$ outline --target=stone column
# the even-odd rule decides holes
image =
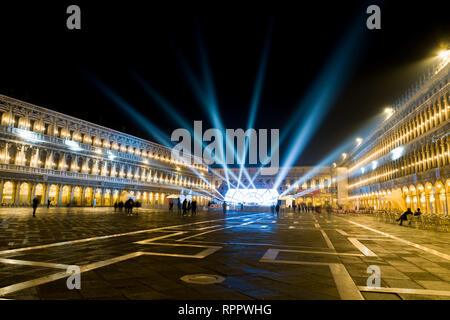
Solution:
[[[0,206],[3,202],[3,193],[4,183],[4,179],[1,179],[0,184]]]
[[[448,216],[449,215],[450,205],[450,192],[448,192],[444,195],[446,195],[445,203],[446,207],[446,211],[445,216]]]
[[[74,190],[75,186],[70,186],[69,201],[69,203],[70,207],[73,203],[74,194]]]
[[[47,182],[44,187],[45,191],[44,192],[44,205],[47,205],[49,194],[49,185]]]
[[[32,203],[32,202],[35,197],[36,185],[38,184],[34,183],[32,186],[31,199],[30,203]]]
[[[20,197],[20,181],[18,181],[17,180],[16,185],[14,189],[15,191],[13,200],[13,204],[17,205],[21,204],[19,203]]]
[[[58,189],[57,202],[57,206],[61,206],[62,204],[62,191],[63,187],[61,183],[59,186],[58,184]]]
[[[101,191],[100,200],[100,206],[104,207],[105,205],[105,188],[100,189],[103,191]]]
[[[431,208],[430,197],[427,193],[425,196],[426,202],[426,212],[427,214],[431,214]]]
[[[85,186],[82,186],[81,189],[81,206],[84,206],[85,204],[85,188],[86,190]]]

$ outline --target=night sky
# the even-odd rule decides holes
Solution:
[[[444,1],[409,2],[401,1],[346,1],[278,1],[274,2],[252,1],[94,1],[16,1],[12,4],[0,3],[1,60],[0,93],[154,141],[153,137],[99,91],[87,77],[94,74],[169,136],[179,125],[152,100],[131,76],[129,70],[137,72],[160,94],[165,97],[190,124],[195,120],[203,120],[205,129],[211,126],[208,116],[196,98],[176,56],[183,56],[202,82],[197,34],[201,34],[209,59],[221,117],[226,128],[242,128],[246,126],[255,79],[270,23],[272,30],[267,68],[255,128],[279,128],[281,133],[328,59],[339,45],[350,24],[359,13],[363,37],[344,86],[318,130],[297,162],[300,166],[314,164],[347,139],[353,139],[362,125],[382,112],[385,106],[394,102],[423,70],[425,59],[435,56],[441,44],[449,41],[450,25]],[[365,8],[370,4],[378,4],[382,11],[382,29],[372,31],[365,28]],[[71,4],[80,4],[82,15],[82,31],[69,31],[66,27],[66,7]],[[287,147],[283,144],[280,150],[281,157],[285,156]]]

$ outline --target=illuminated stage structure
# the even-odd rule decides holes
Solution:
[[[54,206],[112,206],[116,200],[132,197],[141,202],[144,207],[167,207],[168,196],[178,195],[182,192],[190,195],[200,205],[206,205],[211,198],[211,186],[193,172],[193,168],[210,182],[210,174],[206,165],[200,164],[187,165],[178,160],[171,159],[171,149],[161,145],[57,112],[4,96],[0,94],[0,112],[1,116],[0,135],[0,200],[2,205],[30,205],[35,196],[40,198],[43,205],[49,200]]]
[[[336,207],[341,206],[345,206],[348,196],[347,191],[346,168],[330,166],[319,167],[303,166],[294,166],[285,171],[288,175],[282,180],[277,189],[273,188],[278,175],[263,175],[258,167],[245,167],[251,177],[256,176],[253,182],[255,189],[251,185],[249,180],[243,177],[241,181],[247,188],[240,186],[237,192],[235,187],[228,189],[227,182],[218,176],[223,175],[223,169],[214,169],[219,175],[212,175],[212,185],[222,193],[227,201],[235,203],[251,203],[251,201],[244,201],[242,197],[246,195],[253,199],[263,198],[263,205],[270,205],[272,202],[268,199],[278,195],[277,199],[291,199],[281,203],[287,206],[294,204],[307,207],[325,206],[330,205]],[[313,169],[316,173],[307,179],[300,185],[295,184],[301,178],[307,176]],[[240,168],[228,168],[228,170],[238,174]],[[236,185],[236,181],[230,180],[232,184]],[[337,176],[342,177],[337,180]],[[286,190],[290,191],[284,194]]]
[[[450,73],[450,50],[441,53],[427,74],[423,75],[416,85],[404,95],[397,103],[386,109],[386,120],[349,155],[340,165],[348,167],[349,201],[351,209],[363,209],[397,211],[403,211],[409,207],[413,210],[420,208],[422,212],[435,215],[448,215],[450,207],[450,91],[449,83]]]
[[[273,189],[261,189],[249,188],[247,189],[230,189],[226,192],[225,199],[226,203],[238,204],[242,204],[248,206],[268,206],[276,204],[279,197],[279,195],[277,191]]]

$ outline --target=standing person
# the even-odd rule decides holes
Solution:
[[[244,211],[244,206],[242,202],[241,205],[241,211]]]
[[[414,216],[419,216],[423,213],[420,211],[420,208],[418,208],[414,214]]]
[[[275,213],[275,206],[276,205],[272,204],[271,209],[272,214]]]
[[[126,200],[124,204],[125,212],[128,216],[130,209],[129,211],[130,205],[130,199],[127,200],[127,202]]]
[[[48,198],[47,204],[47,208],[49,208],[51,204],[51,200],[49,199]]]
[[[140,201],[136,201],[136,202],[132,199],[130,199],[130,214],[133,214],[133,209],[135,205],[137,207],[135,208],[138,208],[139,202]],[[137,209],[135,210],[136,214],[137,216]]]
[[[407,219],[407,215],[411,214],[411,215],[413,214],[410,208],[408,208],[407,211],[402,214],[396,221],[400,221],[400,224],[398,225],[402,225],[403,221],[406,221]]]
[[[117,200],[114,204],[114,211],[115,213],[118,207],[118,205]]]
[[[33,217],[35,217],[36,210],[38,206],[39,202],[39,199],[36,197],[34,197],[32,202],[33,212]]]
[[[190,213],[192,209],[192,204],[190,200],[187,205],[187,211],[189,215],[189,211]]]
[[[122,212],[124,205],[123,201],[120,201],[118,204],[119,211]]]
[[[224,215],[226,212],[226,208],[227,206],[225,200],[223,203],[223,211]]]
[[[192,215],[195,215],[197,211],[197,204],[196,200],[193,200],[192,203]]]
[[[183,216],[186,215],[187,207],[187,201],[185,198],[182,205],[182,212],[183,212],[182,214]]]
[[[182,215],[181,214],[181,207],[182,207],[180,198],[178,198],[177,204],[178,214]]]
[[[280,207],[279,203],[278,202],[275,208],[277,216],[279,215]]]

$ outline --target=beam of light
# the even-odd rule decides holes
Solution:
[[[312,88],[300,104],[297,114],[292,118],[291,122],[298,124],[298,129],[294,131],[291,142],[288,148],[290,151],[284,160],[274,185],[276,189],[288,173],[290,167],[292,166],[301,154],[325,117],[338,95],[350,73],[351,68],[354,63],[363,28],[356,24],[349,32],[344,40],[343,45],[340,46],[327,64],[319,77],[314,83]],[[309,112],[300,120],[298,115],[304,113],[306,109]]]
[[[136,110],[126,101],[117,94],[110,88],[94,75],[84,70],[84,72],[88,80],[95,86],[111,101],[117,106],[126,114],[132,118],[143,128],[151,135],[156,138],[159,143],[171,149],[171,144],[169,139],[162,131],[149,121],[146,117]],[[204,176],[194,168],[189,165],[186,167],[193,172],[202,180],[206,183],[215,191],[220,194]],[[186,162],[181,156],[180,160]]]
[[[198,29],[197,36],[197,41],[199,45],[201,67],[204,80],[206,86],[202,86],[195,75],[192,69],[183,56],[179,51],[175,51],[182,70],[187,78],[189,84],[193,90],[195,96],[209,117],[213,126],[221,131],[223,136],[225,139],[227,148],[235,148],[228,139],[227,139],[223,125],[220,119],[219,111],[217,105],[214,87],[205,47],[204,47],[203,42],[200,36],[200,32]],[[230,180],[229,176],[232,176],[238,183],[238,185],[241,184],[236,175],[230,170],[226,164],[224,152],[223,141],[219,141],[218,146],[220,154],[218,155],[219,163],[223,168],[228,188],[230,188]],[[234,151],[235,161],[237,152]]]
[[[303,185],[303,183],[311,179],[322,171],[327,167],[329,167],[336,158],[345,150],[352,146],[353,142],[353,139],[348,139],[348,140],[330,153],[322,160],[291,185],[291,186],[282,192],[280,196],[283,196],[287,194],[297,187]]]
[[[326,156],[314,167],[303,176],[301,177],[293,184],[279,196],[282,196],[287,194],[294,189],[297,184],[299,187],[319,173],[326,167],[330,166],[336,159],[342,159],[342,154],[345,154],[347,158],[349,155],[344,151],[348,150],[352,150],[354,145],[354,140],[349,137],[349,138],[332,151]],[[356,131],[356,136],[366,137],[370,135],[384,120],[382,115],[376,115],[359,126],[359,127]],[[342,179],[348,175],[341,176],[336,177],[336,182]],[[359,150],[353,150],[352,157],[354,160],[354,153]],[[314,188],[310,190],[305,190],[309,193],[315,190]],[[369,137],[362,140],[365,141],[369,141]],[[377,161],[375,165],[378,166],[380,161]],[[350,169],[348,173],[350,175]],[[341,160],[344,161],[345,159]]]
[[[175,107],[165,98],[160,94],[153,88],[136,72],[130,68],[127,68],[129,72],[132,76],[141,86],[148,95],[156,102],[158,107],[169,115],[183,128],[189,131],[192,137],[194,137],[194,141],[204,147],[204,143],[202,139],[195,134],[190,124],[187,123],[177,112]],[[220,163],[221,159],[220,161],[215,154],[215,161]],[[219,177],[223,178],[222,176]]]
[[[247,124],[247,129],[253,128],[256,117],[259,104],[266,71],[273,27],[272,25],[272,21],[270,21],[268,32],[265,41],[262,55],[261,59],[257,73],[253,91],[253,95],[251,100],[249,118]],[[241,164],[239,172],[238,179],[240,181],[244,167],[245,161],[251,138],[249,135],[249,138],[245,140],[244,150],[242,152],[242,157]],[[249,181],[251,186],[255,188],[252,177],[251,178],[247,171],[247,178]]]
[[[217,129],[218,127],[221,132],[225,132],[216,124],[220,122],[218,118],[218,113],[214,110],[210,113],[210,98],[205,96],[204,90],[199,82],[192,69],[187,62],[183,55],[178,51],[176,51],[176,55],[183,71],[187,79],[189,84],[193,90],[195,96],[209,116],[212,123]],[[223,141],[219,141],[219,149],[220,153],[215,155],[216,159],[222,167],[224,171],[225,176],[225,180],[227,183],[229,189],[231,185],[229,179],[229,171],[225,161],[225,158],[223,152]],[[215,103],[211,106],[215,109]]]

